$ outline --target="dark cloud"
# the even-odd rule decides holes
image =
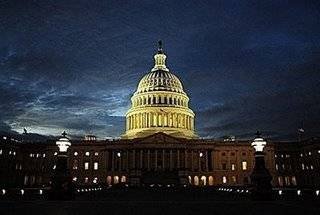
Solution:
[[[130,104],[130,98],[140,79],[152,67],[156,41],[162,38],[168,58],[168,65],[181,79],[191,99],[191,107],[196,111],[198,132],[201,136],[214,137],[229,135],[245,137],[259,129],[272,138],[292,138],[302,121],[310,135],[317,135],[320,128],[319,122],[320,38],[319,10],[320,6],[318,1],[227,1],[220,2],[206,1],[73,1],[17,1],[13,0],[0,2],[0,131],[21,131],[23,127],[27,127],[33,132],[57,135],[65,128],[78,137],[86,133],[95,133],[101,137],[118,136],[124,131],[124,115]]]

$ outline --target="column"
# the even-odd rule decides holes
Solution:
[[[178,148],[177,153],[177,167],[179,170],[180,166],[180,151]]]
[[[136,159],[134,158],[136,157],[135,152],[135,148],[133,151],[132,161],[133,167],[135,170],[137,168],[135,162]]]
[[[187,150],[186,149],[184,150],[185,158],[184,156],[185,161],[184,164],[185,162],[184,167],[185,168],[187,168]]]
[[[171,171],[173,167],[172,162],[173,164],[172,159],[172,151],[170,148],[170,156],[169,161],[170,159],[170,164],[169,167]]]
[[[162,153],[162,168],[165,169],[165,151],[163,148]]]
[[[150,169],[150,149],[148,149],[147,160],[147,167],[149,171]]]
[[[206,170],[208,173],[208,151],[206,149]]]
[[[157,169],[157,150],[155,150],[155,169]]]
[[[111,168],[113,172],[114,170],[114,151],[112,149],[112,160],[111,161],[112,163]]]
[[[143,151],[141,148],[140,153],[140,169],[144,168],[143,167]]]
[[[194,170],[194,163],[193,154],[193,150],[191,150],[191,168],[193,172]]]

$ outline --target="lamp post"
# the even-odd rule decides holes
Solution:
[[[252,195],[254,199],[261,200],[270,200],[272,197],[272,187],[271,183],[272,177],[269,172],[265,165],[265,161],[264,158],[265,152],[264,154],[263,150],[267,143],[261,136],[261,135],[260,131],[256,133],[256,137],[254,140],[251,144],[251,145],[255,150],[254,157],[255,155],[255,165],[252,172],[250,177],[253,188]]]
[[[56,142],[57,147],[58,145],[59,151],[57,155],[56,167],[51,181],[51,186],[49,198],[57,200],[64,200],[73,199],[74,189],[71,176],[68,167],[68,158],[67,151],[71,144],[70,140],[66,137],[66,132],[64,131],[61,136]]]

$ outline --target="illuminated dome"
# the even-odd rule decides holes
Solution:
[[[162,132],[173,136],[187,138],[195,138],[197,137],[194,132],[194,112],[188,107],[189,99],[183,88],[181,81],[167,68],[165,63],[166,57],[162,49],[162,45],[160,40],[158,51],[154,56],[155,64],[151,71],[144,76],[139,83],[136,91],[131,99],[132,105],[128,112],[126,114],[126,133],[121,137],[130,139],[134,138],[147,136],[158,132]]]

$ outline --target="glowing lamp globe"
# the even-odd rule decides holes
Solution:
[[[263,138],[259,137],[258,137],[256,138],[255,138],[253,142],[251,144],[252,148],[253,146],[255,150],[257,152],[263,152],[263,150],[267,143]]]
[[[57,142],[56,140],[56,144],[59,148],[59,152],[67,152],[68,148],[71,146],[71,142],[69,140],[66,136],[66,134],[67,133],[63,132],[62,136]]]

